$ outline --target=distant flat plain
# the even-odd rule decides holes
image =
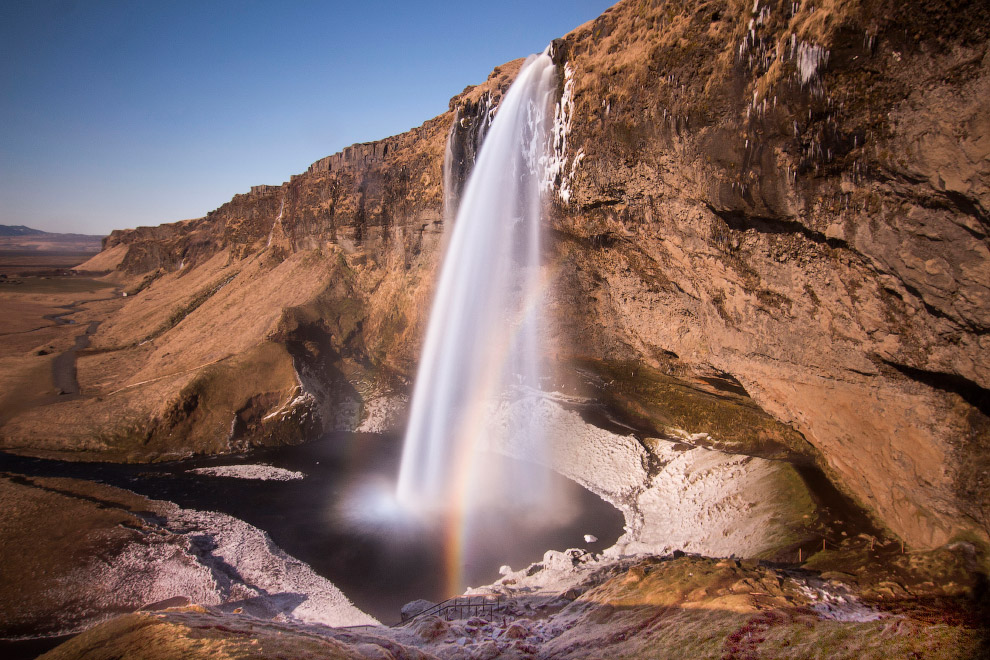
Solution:
[[[77,335],[85,331],[85,322],[103,319],[86,312],[93,302],[111,297],[114,284],[71,272],[74,268],[94,256],[101,247],[101,237],[55,234],[0,237],[0,368],[0,424],[28,408],[58,401],[58,392],[52,379],[52,362],[55,356],[73,346]],[[55,320],[59,315],[71,317],[61,322]]]
[[[16,228],[2,227],[6,232],[0,231],[0,275],[5,275],[9,278],[24,275],[46,274],[73,268],[89,259],[102,249],[102,237],[78,234],[63,234],[42,232],[25,228],[29,232],[19,235],[2,235]]]

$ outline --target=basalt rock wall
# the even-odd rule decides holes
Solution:
[[[986,536],[990,527],[988,326],[990,322],[990,148],[988,10],[984,3],[855,1],[628,0],[554,43],[561,81],[553,164],[556,173],[550,227],[554,354],[558,361],[607,375],[617,402],[658,434],[686,431],[697,441],[758,453],[769,442],[819,462],[837,484],[910,544],[933,547],[961,535]],[[135,277],[175,277],[223,254],[230,264],[258,258],[271,267],[304,251],[339,264],[337,282],[308,307],[348,321],[321,326],[352,380],[373,370],[408,379],[413,373],[443,239],[444,180],[459,191],[483,137],[482,125],[519,68],[519,61],[499,67],[487,82],[454,98],[448,112],[407,133],[327,157],[281,186],[258,186],[199,220],[111,234],[105,247],[127,246],[120,268]],[[752,439],[722,418],[673,414],[667,378],[721,379],[774,418]],[[689,408],[696,411],[715,395],[699,389]]]
[[[919,545],[938,545],[967,529],[988,533],[988,461],[990,273],[987,233],[990,226],[990,147],[988,9],[981,3],[759,2],[624,2],[567,37],[560,57],[570,70],[570,129],[561,180],[568,201],[557,203],[554,227],[559,234],[558,307],[570,348],[605,359],[636,359],[661,368],[671,356],[733,375],[761,407],[802,434],[835,480],[902,536]]]

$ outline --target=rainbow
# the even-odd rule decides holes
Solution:
[[[491,405],[499,397],[505,365],[510,355],[509,347],[517,340],[519,334],[526,325],[523,321],[530,314],[536,313],[543,303],[550,284],[556,277],[560,267],[544,268],[535,284],[528,288],[524,296],[524,304],[509,327],[510,331],[503,334],[502,341],[490,351],[481,382],[480,395],[471,402],[469,410],[464,414],[457,430],[456,457],[453,463],[452,482],[448,491],[450,498],[446,505],[443,519],[444,545],[445,589],[450,596],[460,595],[465,588],[464,570],[467,560],[467,544],[470,534],[473,490],[471,485],[477,482],[478,460],[481,450],[486,446],[491,419]]]

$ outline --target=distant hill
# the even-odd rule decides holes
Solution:
[[[14,226],[0,225],[0,236],[17,236],[38,235],[48,233],[28,227],[22,225],[18,226]]]
[[[59,233],[47,232],[21,225],[17,226],[0,225],[0,252],[8,253],[13,252],[55,252],[94,253],[101,251],[103,236],[69,233]]]

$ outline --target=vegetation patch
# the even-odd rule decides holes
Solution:
[[[234,279],[238,275],[238,271],[217,280],[201,290],[184,305],[174,310],[163,324],[142,340],[150,341],[162,335],[180,323],[188,316]]]
[[[728,389],[710,386],[701,378],[680,377],[668,374],[638,362],[597,360],[586,358],[573,361],[575,368],[595,374],[601,379],[598,395],[607,407],[636,427],[660,437],[684,440],[682,430],[692,435],[689,443],[710,448],[766,458],[810,458],[813,451],[800,434],[767,414],[748,396]]]

